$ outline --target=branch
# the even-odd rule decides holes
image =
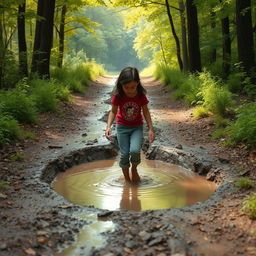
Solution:
[[[165,4],[153,1],[149,1],[148,4],[154,4],[166,6]],[[171,5],[169,5],[169,7],[179,11],[183,11],[181,9]]]

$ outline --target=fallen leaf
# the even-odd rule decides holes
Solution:
[[[48,241],[47,240],[45,237],[38,237],[37,240],[39,243],[44,244]]]
[[[125,247],[124,250],[126,253],[131,254],[134,252],[130,249]]]
[[[6,197],[8,196],[2,193],[0,193],[0,198],[4,199],[8,198]]]
[[[57,207],[63,209],[71,208],[71,206],[69,205],[61,205]]]
[[[36,254],[35,250],[31,249],[33,248],[29,248],[24,250],[27,255],[30,255],[35,256]]]

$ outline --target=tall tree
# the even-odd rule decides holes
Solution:
[[[191,72],[201,71],[201,58],[199,42],[199,28],[198,23],[197,8],[193,1],[194,0],[186,0],[187,21],[188,35],[188,42],[189,62],[189,68]]]
[[[17,26],[18,30],[18,38],[19,58],[19,70],[20,74],[24,76],[28,76],[27,56],[26,34],[25,31],[25,18],[26,4],[26,0],[24,0],[23,4],[19,5],[18,8]]]
[[[211,21],[211,28],[213,31],[216,27],[216,14],[212,9],[210,13]],[[216,47],[213,47],[211,50],[210,59],[210,63],[212,63],[216,62],[217,56],[217,51]]]
[[[180,14],[181,23],[182,41],[182,50],[183,64],[183,68],[186,72],[187,71],[189,67],[188,64],[188,57],[187,40],[187,36],[186,21],[185,14],[184,16],[185,10],[185,6],[183,0],[179,0],[179,4]]]
[[[223,62],[222,63],[224,78],[227,78],[230,73],[231,63],[231,42],[229,18],[228,16],[226,17],[221,19],[222,33],[222,55]]]
[[[38,64],[40,57],[40,48],[42,25],[42,21],[44,6],[46,2],[43,0],[38,0],[37,9],[37,16],[35,32],[34,39],[33,53],[31,67],[31,73],[39,72],[38,71]]]
[[[41,77],[45,77],[49,78],[50,76],[50,61],[51,51],[53,44],[53,32],[54,18],[55,4],[55,0],[44,0],[45,2],[43,14],[44,19],[42,23],[41,37],[40,46],[40,58],[38,68],[38,72]]]
[[[61,9],[61,18],[60,22],[59,37],[59,51],[58,62],[57,64],[59,68],[61,68],[63,63],[64,46],[65,34],[65,21],[66,17],[67,7],[66,5],[63,5]]]
[[[167,8],[167,13],[171,28],[172,34],[175,40],[176,46],[176,53],[179,66],[180,70],[183,70],[183,64],[181,56],[181,52],[179,39],[175,30],[175,29],[172,17],[170,10],[170,6],[168,0],[165,0],[166,10]]]
[[[252,68],[255,67],[254,52],[253,30],[252,26],[251,5],[251,0],[236,0],[236,22],[237,36],[238,54],[238,58],[241,63],[242,67],[247,74],[249,75]]]

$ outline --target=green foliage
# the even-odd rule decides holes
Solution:
[[[242,210],[251,218],[254,219],[256,218],[256,192],[254,192],[254,193],[247,197],[246,198],[243,204]]]
[[[7,185],[8,187],[9,182],[0,180],[0,190],[6,189]]]
[[[36,79],[38,80],[33,80],[29,83],[31,83],[31,90],[30,92],[35,102],[36,107],[39,112],[41,113],[49,111],[55,111],[57,107],[58,101],[56,91],[56,87],[54,83],[52,81],[44,80]]]
[[[255,186],[254,182],[251,179],[243,177],[244,178],[241,178],[237,181],[235,183],[236,186],[242,189],[249,189]]]
[[[196,118],[201,118],[209,116],[209,112],[208,109],[204,108],[206,107],[201,106],[197,106],[193,111],[193,116]]]
[[[236,110],[236,117],[237,119],[234,124],[231,125],[228,129],[228,133],[230,136],[231,141],[236,142],[243,142],[248,144],[252,146],[256,146],[256,103],[248,103],[243,105]]]
[[[0,100],[1,104],[0,108],[0,112],[4,113],[7,115],[11,116],[15,119],[22,123],[35,123],[36,121],[37,115],[36,111],[35,104],[32,97],[28,96],[23,90],[17,89],[13,89],[5,92],[0,92]]]
[[[70,90],[74,92],[83,93],[84,93],[84,86],[89,86],[90,84],[90,80],[94,80],[97,77],[104,74],[105,72],[103,67],[93,61],[89,62],[79,62],[75,65],[68,65],[63,67],[62,69],[58,68],[53,69],[51,73],[52,73],[52,77],[53,77],[58,81],[63,84]],[[73,63],[72,59],[70,63]]]
[[[225,119],[220,116],[216,116],[212,119],[214,119],[215,127],[218,128],[222,128],[226,127],[231,124],[231,121],[229,119]]]
[[[20,139],[22,136],[22,130],[19,125],[17,119],[16,121],[13,117],[5,115],[0,111],[0,145],[4,144],[16,139]]]
[[[214,86],[211,86],[203,88],[202,93],[204,101],[203,105],[213,113],[222,116],[224,116],[229,108],[233,106],[232,94],[225,88],[224,87]]]
[[[225,129],[221,128],[216,129],[211,135],[211,138],[214,139],[219,139],[225,137],[226,133]]]
[[[240,92],[242,88],[242,82],[241,80],[243,76],[243,73],[239,72],[234,73],[230,74],[227,80],[227,87],[231,92],[236,93]]]
[[[15,162],[16,161],[21,162],[25,160],[25,155],[21,152],[16,152],[16,153],[12,155],[9,157],[10,161]]]

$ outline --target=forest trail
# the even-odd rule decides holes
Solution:
[[[74,239],[74,235],[85,225],[90,224],[88,220],[78,220],[72,216],[80,213],[95,214],[103,212],[98,209],[77,206],[68,203],[50,189],[48,184],[39,181],[41,168],[54,158],[85,145],[91,145],[104,142],[104,135],[105,125],[98,120],[111,107],[105,103],[109,102],[111,88],[107,84],[113,81],[113,77],[100,77],[87,89],[85,95],[74,95],[75,102],[63,104],[61,110],[58,114],[50,113],[42,115],[40,119],[40,124],[31,128],[37,136],[37,140],[17,143],[0,150],[1,176],[8,177],[9,186],[0,193],[1,217],[3,222],[0,235],[0,255],[54,255],[54,251],[60,246],[65,248]],[[256,224],[241,212],[242,202],[248,191],[240,191],[230,183],[225,189],[224,193],[219,193],[206,203],[200,203],[190,207],[157,211],[134,212],[126,211],[115,211],[107,218],[119,227],[114,231],[106,234],[107,244],[99,250],[94,251],[89,255],[156,255],[160,256],[175,255],[196,255],[215,256],[256,255],[256,239],[255,234]],[[246,150],[242,148],[232,148],[228,150],[209,137],[213,129],[213,122],[208,118],[197,120],[192,119],[192,109],[184,106],[181,101],[173,101],[170,97],[170,92],[167,87],[162,85],[151,77],[144,77],[142,81],[148,91],[149,105],[156,131],[156,140],[155,144],[167,147],[180,148],[190,153],[206,156],[208,161],[217,162],[229,171],[235,170],[236,166],[241,165],[241,159],[249,162]],[[25,157],[22,162],[11,161],[10,156],[16,152],[22,152]],[[220,170],[215,177],[218,183],[226,181]]]

